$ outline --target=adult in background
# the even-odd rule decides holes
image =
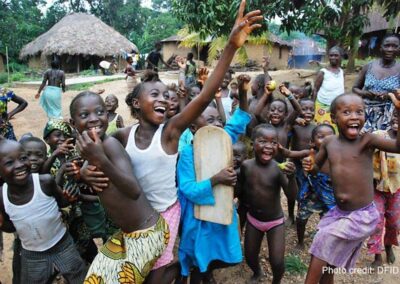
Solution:
[[[171,66],[163,60],[161,53],[162,46],[160,42],[157,42],[155,45],[155,49],[152,51],[150,53],[147,57],[146,59],[147,65],[147,69],[150,69],[155,71],[158,72],[158,64],[160,60],[167,68],[171,68]]]
[[[132,92],[134,88],[137,84],[137,79],[135,70],[133,66],[133,58],[132,56],[128,56],[126,59],[127,63],[125,70],[127,87],[128,93]]]
[[[62,118],[62,112],[61,93],[65,91],[65,76],[64,71],[60,70],[59,61],[55,59],[51,63],[51,68],[46,71],[43,76],[43,80],[38,92],[35,96],[36,99],[40,98],[39,103],[46,113],[48,119],[58,119]],[[39,93],[44,89],[42,95]]]
[[[329,58],[329,64],[326,68],[322,68],[317,74],[315,82],[315,86],[312,97],[315,103],[315,120],[317,124],[321,124],[326,123],[331,125],[335,127],[331,120],[330,113],[330,106],[332,101],[338,96],[345,93],[344,86],[344,73],[340,66],[341,66],[341,55],[342,53],[340,48],[335,46],[330,49],[328,54]]]
[[[380,48],[381,54],[381,58],[373,61],[364,66],[360,72],[358,77],[353,87],[353,92],[357,94],[363,98],[366,106],[365,112],[366,114],[366,120],[363,131],[370,132],[377,130],[386,130],[389,126],[394,106],[388,95],[389,92],[393,92],[400,88],[400,64],[396,62],[396,56],[399,52],[400,41],[397,35],[392,34],[384,37]]]

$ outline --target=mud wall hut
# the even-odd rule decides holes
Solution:
[[[60,60],[61,68],[67,72],[79,72],[86,69],[92,68],[97,69],[100,61],[105,60],[110,61],[115,58],[121,70],[125,65],[125,61],[121,57],[121,50],[130,51],[134,50],[138,51],[137,47],[131,42],[111,27],[107,25],[95,16],[82,13],[74,13],[64,17],[48,31],[23,47],[20,53],[20,58],[27,61],[30,68],[37,69],[45,69],[50,66],[51,61],[55,56]]]

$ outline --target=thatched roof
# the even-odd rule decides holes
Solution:
[[[20,52],[20,58],[24,58],[28,56],[32,56],[41,52],[44,55],[50,55],[55,54],[59,55],[64,54],[75,55],[79,54],[86,55],[95,55],[101,57],[116,55],[120,53],[120,49],[128,51],[134,49],[138,51],[137,47],[131,42],[115,30],[94,16],[82,13],[74,13],[64,17],[48,31],[26,45]]]
[[[364,26],[363,32],[364,34],[366,33],[394,28],[400,24],[400,16],[398,16],[394,19],[392,23],[389,24],[387,20],[383,17],[383,14],[378,11],[372,11],[368,13],[369,23],[368,25]]]

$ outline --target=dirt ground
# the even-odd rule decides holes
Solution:
[[[25,133],[30,132],[35,136],[42,137],[44,126],[46,122],[46,118],[45,114],[37,102],[34,98],[37,88],[13,88],[16,94],[26,99],[29,105],[25,111],[17,115],[12,121],[17,137]],[[387,270],[382,273],[358,273],[336,276],[336,283],[384,283],[390,284],[399,283],[398,279],[400,272],[399,266],[400,252],[398,248],[394,248],[397,259],[395,264],[391,266],[386,266]],[[119,107],[117,111],[124,119],[125,125],[129,125],[134,122],[130,115],[129,110],[124,101],[127,91],[125,81],[121,80],[95,85],[91,90],[105,89],[104,96],[108,94],[115,94],[119,99]],[[214,272],[218,283],[245,283],[251,277],[251,271],[244,263],[235,267],[221,270]],[[12,248],[13,234],[4,234],[4,255],[3,260],[0,264],[0,283],[7,284],[11,283],[12,275],[11,265],[12,259]],[[310,74],[310,71],[298,70],[291,70],[289,71],[279,71],[271,72],[272,77],[279,83],[285,81],[290,81],[297,85],[301,84],[306,80],[314,80],[314,78],[300,79],[296,73]],[[306,250],[299,255],[303,263],[308,265],[309,259],[309,255],[307,251],[311,243],[313,233],[318,222],[318,216],[313,216],[310,220],[307,226],[307,231],[305,240],[306,246]],[[260,256],[260,260],[265,274],[260,283],[270,283],[272,280],[270,267],[268,261],[268,252],[266,243],[263,243]],[[294,253],[294,249],[296,242],[296,234],[295,227],[286,227],[286,255]],[[70,101],[80,91],[67,91],[63,96],[63,114],[65,118],[69,117],[68,109]],[[361,269],[365,268],[373,261],[373,256],[367,255],[365,246],[363,248],[361,256],[356,266]],[[287,272],[283,278],[282,283],[304,283],[305,275],[301,275],[291,274]],[[350,91],[357,74],[346,75],[346,91]],[[168,73],[160,75],[167,83],[177,79],[177,74]],[[254,77],[258,72],[249,72],[248,74]],[[283,197],[283,204],[285,208],[286,202]],[[14,104],[9,104],[11,110]]]

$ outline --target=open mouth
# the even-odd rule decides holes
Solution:
[[[31,162],[31,170],[33,171],[38,170],[39,167],[38,164],[34,163]]]
[[[158,106],[154,108],[154,111],[162,115],[164,115],[166,111],[166,107],[160,106]]]
[[[27,178],[25,177],[28,175],[28,171],[27,170],[23,170],[18,172],[17,172],[14,174],[15,178],[20,180],[21,179]]]
[[[359,130],[360,126],[358,123],[354,123],[349,125],[348,126],[349,134],[353,135],[357,135],[359,134]]]

